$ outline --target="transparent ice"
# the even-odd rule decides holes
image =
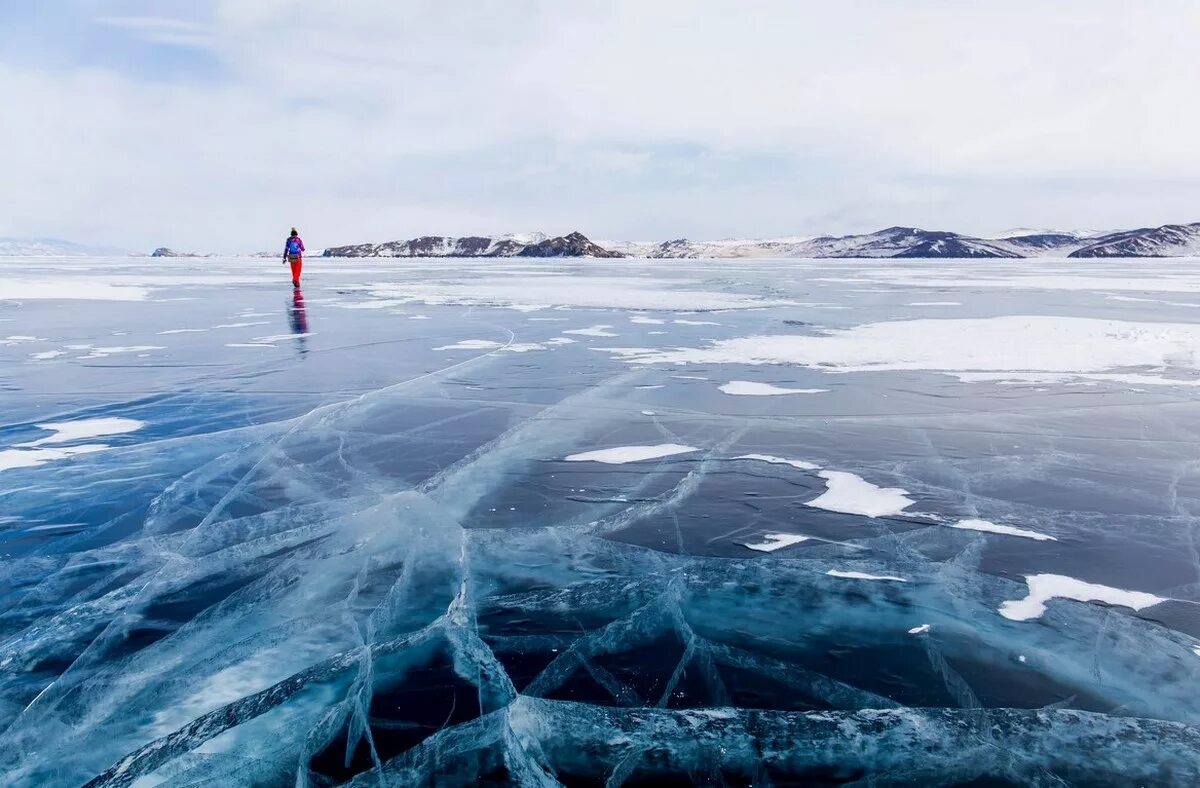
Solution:
[[[1186,324],[1193,277],[1177,263],[1098,262],[1080,273],[1059,262],[905,264],[903,276],[853,261],[538,263],[312,261],[301,296],[269,261],[208,260],[203,274],[156,269],[146,261],[0,261],[70,297],[0,299],[0,452],[54,435],[36,425],[125,418],[146,426],[76,441],[101,448],[0,471],[0,783],[17,786],[826,784],[913,785],[1190,785],[1200,783],[1200,462],[1200,399],[1187,382],[1196,362],[1175,354],[1162,365],[1047,382],[965,381],[939,370],[836,371],[810,365],[629,363],[616,349],[693,349],[740,337],[829,332],[889,321],[1031,314]],[[1166,599],[1141,610],[1056,597],[1036,620],[1007,620],[999,608],[1030,593],[1025,576],[1055,574]],[[625,462],[566,461],[597,450],[671,445],[698,449]],[[1111,299],[1112,281],[1161,279],[1161,302]],[[815,506],[833,478],[871,499],[842,511]],[[720,390],[732,380],[815,392],[786,396],[735,396]],[[952,525],[973,519],[1048,536],[1045,540]],[[1014,271],[1046,286],[997,286]],[[1183,381],[1138,386],[1122,374]]]

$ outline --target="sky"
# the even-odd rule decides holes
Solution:
[[[353,0],[57,0],[53,3],[0,1],[0,236],[52,237],[142,251],[159,246],[217,252],[273,250],[293,224],[313,247],[418,236],[580,230],[592,238],[646,240],[846,234],[902,224],[988,235],[1015,227],[1101,230],[1200,220],[1200,5],[1191,0],[907,0]]]

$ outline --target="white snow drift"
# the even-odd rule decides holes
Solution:
[[[1167,601],[1168,599],[1144,592],[1131,591],[1090,583],[1067,576],[1051,574],[1026,575],[1029,592],[1023,599],[1004,601],[999,608],[999,613],[1006,618],[1017,621],[1037,619],[1045,612],[1047,602],[1052,599],[1063,598],[1086,602],[1102,602],[1107,604],[1123,606],[1138,610]]]
[[[741,542],[742,546],[761,552],[771,552],[806,541],[810,538],[799,534],[779,533],[763,534],[757,542]]]
[[[843,570],[827,570],[826,575],[838,578],[878,581],[909,582],[906,578],[890,575],[877,575],[855,571]]]
[[[611,464],[621,464],[659,458],[697,451],[696,447],[668,443],[668,444],[616,447],[569,455],[565,457],[565,461],[573,462],[590,461]]]
[[[37,428],[50,431],[51,435],[14,445],[10,449],[0,450],[0,471],[16,468],[30,467],[83,454],[95,453],[110,448],[108,444],[98,443],[67,445],[76,441],[127,433],[141,429],[146,423],[137,420],[117,417],[104,417],[74,421],[37,424]]]
[[[760,461],[772,464],[779,464],[786,465],[803,470],[818,470],[820,466],[810,462],[785,458],[772,455],[758,454],[747,454],[732,458],[738,460],[753,460]]]
[[[907,497],[907,491],[900,488],[885,488],[874,485],[856,474],[840,471],[821,471],[818,475],[827,481],[827,490],[819,497],[804,504],[810,507],[841,513],[875,517],[898,515],[916,502]]]
[[[646,349],[615,348],[610,351],[629,363],[675,363],[795,364],[831,372],[922,370],[980,379],[979,373],[1004,373],[1007,379],[1055,374],[1102,378],[1117,369],[1135,367],[1154,368],[1146,377],[1171,382],[1157,374],[1166,370],[1198,370],[1196,348],[1200,346],[1200,324],[1139,322],[1060,316],[1003,316],[990,318],[952,319],[926,319],[873,323],[816,335],[766,335],[720,340],[704,348]]]
[[[627,277],[577,276],[569,277],[538,276],[524,277],[488,277],[449,280],[433,283],[380,283],[369,287],[370,296],[403,303],[416,302],[434,305],[451,304],[524,308],[563,306],[586,308],[616,308],[636,310],[669,310],[684,311],[734,309],[786,305],[790,302],[762,299],[751,295],[682,289],[688,280]]]
[[[805,388],[798,389],[781,387],[766,383],[736,380],[729,382],[718,387],[721,392],[731,395],[746,396],[774,396],[796,394],[806,394],[827,393],[829,389]]]
[[[1055,537],[1029,530],[1007,525],[994,523],[980,519],[965,519],[949,524],[949,527],[968,530],[973,530],[1008,535],[1042,541],[1058,541]]]

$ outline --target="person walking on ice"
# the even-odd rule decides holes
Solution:
[[[284,258],[284,264],[290,264],[293,284],[294,288],[299,288],[303,262],[302,258],[305,247],[303,241],[300,237],[297,229],[293,227],[285,243]]]

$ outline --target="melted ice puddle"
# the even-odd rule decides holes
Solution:
[[[571,462],[591,461],[609,464],[622,464],[670,456],[698,451],[696,447],[670,443],[666,444],[639,446],[628,446],[597,450],[567,456],[563,460]]]
[[[742,542],[741,545],[750,549],[763,552],[771,552],[806,541],[810,538],[802,535],[783,533],[763,534],[759,542]]]
[[[1083,602],[1099,602],[1131,608],[1136,611],[1167,601],[1168,599],[1144,592],[1130,591],[1087,582],[1066,576],[1053,574],[1040,574],[1025,576],[1029,591],[1028,595],[1022,599],[1002,602],[998,610],[1003,617],[1016,621],[1025,621],[1040,618],[1046,609],[1046,604],[1049,600],[1057,598],[1071,599]]]
[[[770,396],[794,394],[804,394],[827,393],[829,389],[792,389],[780,387],[765,383],[746,381],[731,381],[718,387],[724,394],[747,396]]]
[[[868,482],[856,474],[838,471],[821,471],[818,475],[827,481],[827,491],[804,505],[840,513],[875,517],[898,515],[916,502],[907,497],[907,491],[901,488],[882,488]]]

